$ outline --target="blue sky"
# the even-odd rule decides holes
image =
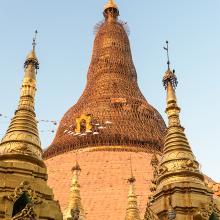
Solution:
[[[134,60],[138,75],[139,84],[143,93],[149,102],[159,110],[166,122],[165,107],[165,93],[161,82],[163,74],[166,69],[166,56],[162,48],[166,40],[170,41],[170,54],[172,66],[175,68],[179,83],[177,93],[179,104],[182,109],[181,116],[182,125],[186,128],[186,133],[193,150],[204,172],[217,181],[220,181],[220,173],[217,168],[219,160],[220,150],[219,140],[220,134],[220,103],[219,99],[220,89],[220,54],[220,0],[186,0],[182,1],[166,0],[158,0],[154,1],[138,0],[133,1],[117,0],[121,15],[120,19],[127,22],[131,32],[129,36]],[[79,1],[65,0],[41,0],[35,1],[21,0],[17,1],[11,0],[1,0],[0,5],[0,74],[1,78],[0,95],[1,104],[0,113],[12,117],[17,105],[23,72],[23,63],[27,54],[31,48],[32,37],[35,29],[39,32],[37,42],[37,52],[40,62],[40,69],[38,75],[38,90],[36,100],[36,111],[38,119],[60,120],[63,115],[77,100],[82,92],[85,85],[87,71],[90,61],[94,37],[93,30],[96,23],[103,19],[102,12],[105,0],[83,0]],[[48,147],[55,134],[45,131],[54,129],[53,124],[41,122],[38,127],[45,132],[40,132],[43,147]],[[0,116],[0,136],[3,136],[10,120]]]

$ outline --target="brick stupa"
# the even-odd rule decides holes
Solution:
[[[76,104],[68,110],[61,121],[55,138],[53,142],[44,153],[44,157],[48,170],[48,182],[54,191],[55,197],[60,203],[62,210],[66,210],[70,190],[71,178],[71,169],[75,163],[75,153],[77,150],[77,158],[82,169],[80,179],[82,204],[85,210],[87,220],[101,219],[106,220],[110,220],[114,219],[121,220],[125,218],[127,203],[127,199],[129,184],[126,182],[130,175],[130,156],[132,159],[133,167],[133,171],[136,178],[136,190],[141,217],[143,217],[148,197],[150,184],[152,177],[152,169],[150,163],[153,152],[160,152],[162,148],[165,128],[165,124],[162,118],[155,108],[148,103],[142,94],[137,83],[137,76],[134,64],[133,64],[129,41],[124,23],[118,20],[119,12],[117,6],[113,1],[109,1],[104,9],[104,21],[99,24],[95,38],[92,59],[88,72],[87,83],[86,87],[82,95]]]

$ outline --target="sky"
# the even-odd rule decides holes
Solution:
[[[117,0],[120,13],[120,19],[128,23],[130,31],[129,37],[134,61],[137,70],[139,85],[145,97],[161,114],[167,123],[167,118],[164,112],[166,105],[166,94],[161,81],[166,68],[166,55],[163,47],[168,39],[170,43],[170,53],[171,65],[176,71],[179,83],[176,91],[181,112],[181,121],[194,153],[201,165],[202,171],[216,181],[220,182],[220,173],[218,169],[220,150],[219,140],[220,136],[220,64],[220,0],[186,0],[182,1],[170,0]],[[23,64],[27,54],[31,49],[31,45],[34,32],[37,28],[39,33],[37,37],[37,53],[40,63],[40,67],[37,77],[38,89],[36,99],[36,111],[38,120],[54,120],[59,122],[66,111],[78,100],[85,86],[87,72],[91,57],[94,37],[94,26],[103,19],[102,12],[106,0],[83,0],[79,1],[67,0],[40,0],[36,1],[24,0],[0,0],[0,74],[1,78],[0,93],[1,106],[0,113],[7,117],[0,117],[0,137],[3,137],[16,108],[18,103],[20,88],[23,75]],[[58,128],[49,122],[39,122],[39,129],[43,148],[47,147],[56,135],[50,131]]]

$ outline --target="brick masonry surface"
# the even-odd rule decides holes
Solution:
[[[127,199],[129,187],[127,180],[130,175],[130,155],[132,159],[133,172],[136,178],[136,193],[138,196],[138,205],[141,213],[141,217],[143,217],[149,193],[150,182],[152,177],[152,169],[150,162],[152,155],[149,153],[139,152],[141,153],[129,152],[96,151],[97,152],[79,152],[77,158],[82,170],[80,177],[81,193],[82,203],[86,213],[87,220],[93,220],[97,219],[108,220],[124,220],[127,204]],[[55,199],[58,200],[63,211],[67,205],[70,188],[71,178],[71,169],[75,163],[75,152],[68,152],[68,153],[56,156],[45,161],[48,168],[48,175],[49,177],[48,182],[55,195]]]

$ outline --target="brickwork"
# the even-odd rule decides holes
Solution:
[[[127,180],[130,176],[130,155],[132,159],[133,170],[136,180],[136,192],[138,196],[138,207],[139,205],[142,219],[145,210],[149,192],[150,183],[152,176],[152,169],[150,165],[151,155],[147,153],[123,152],[98,151],[96,152],[80,152],[77,157],[82,170],[80,177],[81,193],[82,203],[86,213],[87,213],[87,220],[101,219],[104,220],[111,220],[115,219],[120,220],[124,220],[127,204],[127,199],[129,187]],[[55,195],[55,199],[59,200],[62,210],[67,206],[68,197],[70,189],[71,177],[71,169],[75,162],[75,155],[72,151],[68,153],[56,156],[45,161],[48,169],[49,178],[48,183],[53,189]]]
[[[162,150],[165,124],[162,118],[155,108],[148,103],[142,94],[138,86],[136,71],[132,59],[129,41],[127,34],[122,23],[116,21],[114,22],[103,22],[100,26],[95,39],[92,58],[88,73],[86,88],[78,101],[64,116],[60,124],[54,140],[50,147],[44,153],[44,158],[48,158],[75,149],[97,146],[114,146],[118,145],[125,146],[136,146],[151,150]],[[93,132],[81,135],[77,135],[74,133],[76,126],[76,119],[83,114],[90,115],[92,119],[92,124],[93,130],[98,129],[98,135],[93,135]],[[94,125],[99,124],[105,126],[105,129],[99,129]],[[113,123],[106,125],[104,122],[110,121]]]

